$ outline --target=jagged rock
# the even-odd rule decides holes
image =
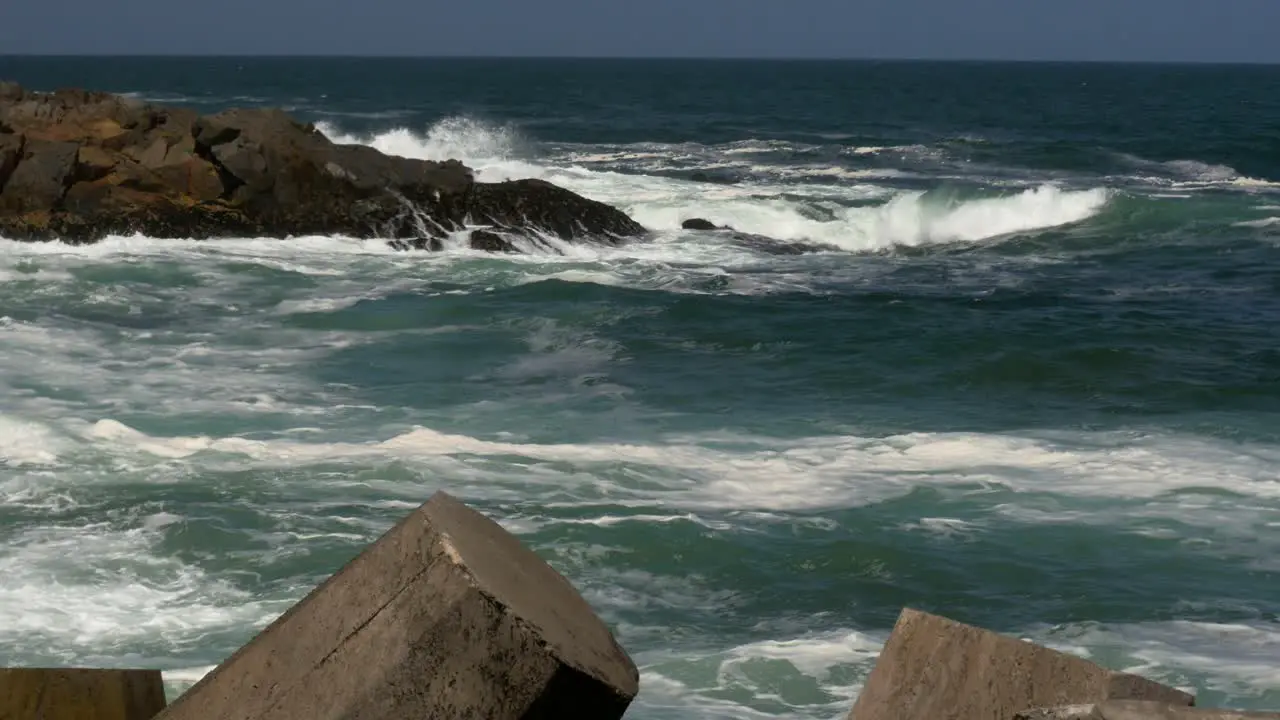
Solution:
[[[1112,699],[1152,700],[1190,707],[1194,701],[1191,695],[1138,676],[1109,670],[1080,658],[906,607],[901,614],[848,719],[853,720],[1004,720],[1032,708],[1074,704],[1090,704]]]
[[[75,169],[79,147],[76,143],[28,138],[24,144],[23,150],[0,195],[0,212],[19,214],[47,212],[52,212],[63,197]]]
[[[486,230],[475,230],[470,233],[469,246],[473,249],[491,252],[513,253],[519,251],[509,240],[494,232]]]
[[[494,225],[509,230],[533,227],[565,240],[576,240],[591,237],[615,244],[644,232],[644,228],[629,217],[609,205],[586,198],[542,180],[526,179],[492,184],[476,182],[468,199],[467,210],[470,220],[478,224]]]
[[[567,580],[495,522],[443,493],[437,493],[170,705],[156,720],[405,720],[418,719],[549,720],[554,719],[619,720],[638,691],[638,670],[607,628]]]
[[[14,239],[92,242],[108,235],[138,233],[160,237],[208,238],[228,234],[279,237],[326,234],[395,239],[397,247],[438,249],[444,237],[470,223],[495,226],[507,234],[615,244],[646,231],[619,210],[539,180],[521,180],[494,184],[476,182],[472,171],[457,160],[432,162],[385,155],[367,146],[334,144],[315,128],[274,109],[235,109],[204,117],[189,109],[154,106],[129,98],[75,89],[35,94],[9,83],[0,84],[0,235]],[[480,246],[510,253],[515,246],[481,235]]]
[[[1129,700],[1112,700],[1099,703],[1036,709],[1018,713],[1014,716],[1014,720],[1280,720],[1280,713],[1270,712],[1255,712],[1191,707],[1158,702]]]
[[[4,187],[22,155],[24,144],[24,137],[12,134],[0,134],[0,193]]]

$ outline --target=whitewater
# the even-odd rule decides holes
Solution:
[[[573,581],[641,667],[641,692],[629,717],[844,718],[902,605],[931,609],[1194,691],[1202,705],[1280,708],[1280,415],[1279,171],[1228,154],[1207,134],[1158,146],[1105,126],[1076,137],[1098,108],[1045,129],[1011,112],[997,120],[981,68],[965,78],[988,102],[943,98],[934,125],[882,87],[873,117],[822,109],[852,75],[797,75],[772,87],[799,117],[718,114],[705,88],[681,91],[678,111],[633,111],[582,67],[538,76],[563,104],[523,94],[528,82],[511,80],[499,102],[477,91],[476,112],[422,105],[411,65],[382,97],[372,79],[347,88],[301,61],[283,76],[269,64],[225,87],[196,67],[183,82],[138,74],[124,90],[206,109],[241,102],[292,106],[331,138],[417,159],[462,158],[485,182],[537,176],[625,210],[654,234],[617,248],[549,240],[501,257],[467,249],[463,230],[439,253],[393,251],[384,242],[339,237],[187,239],[113,237],[91,247],[0,241],[0,638],[5,664],[162,667],[171,697],[179,694],[433,492],[443,488],[499,521]],[[1107,98],[1108,110],[1137,118],[1126,97],[1181,97],[1185,82]],[[666,107],[647,79],[623,95]],[[688,218],[703,218],[738,231],[682,231]],[[892,76],[894,87],[936,88],[934,79]],[[1081,91],[1046,69],[1042,87]],[[578,87],[594,87],[599,105],[577,106]]]

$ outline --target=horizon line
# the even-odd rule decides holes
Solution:
[[[504,60],[559,61],[570,60],[587,61],[594,60],[647,62],[658,61],[751,62],[946,63],[967,64],[1044,64],[1250,66],[1266,67],[1280,65],[1280,60],[1136,59],[1093,59],[962,57],[949,58],[890,56],[824,56],[680,55],[658,56],[622,55],[476,55],[466,54],[438,55],[338,53],[334,54],[290,53],[68,53],[53,52],[9,53],[0,52],[0,58],[7,59],[187,59],[254,60],[444,60],[465,61]]]

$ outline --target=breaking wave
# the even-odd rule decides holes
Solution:
[[[336,142],[366,144],[388,153],[425,160],[460,159],[477,170],[479,179],[492,181],[535,176],[561,184],[583,195],[621,207],[647,227],[660,232],[677,233],[683,220],[697,216],[748,233],[785,241],[819,243],[852,252],[940,243],[973,241],[1057,227],[1087,220],[1105,208],[1111,192],[1104,188],[1069,190],[1049,184],[995,197],[960,197],[943,192],[887,189],[863,181],[875,175],[886,176],[893,173],[834,172],[825,167],[808,174],[852,182],[817,187],[751,182],[726,186],[671,177],[632,174],[588,168],[580,164],[557,164],[530,159],[528,145],[513,128],[495,126],[463,116],[440,120],[421,135],[402,127],[368,136],[353,136],[323,123],[318,127]]]

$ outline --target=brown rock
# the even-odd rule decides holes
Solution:
[[[193,687],[158,718],[164,720],[404,720],[420,718],[498,720],[569,718],[620,719],[638,688],[637,668],[569,582],[494,522],[443,493],[438,493]]]
[[[163,160],[162,164],[166,166],[184,164],[193,158],[197,157],[195,150],[196,146],[194,138],[190,135],[185,135],[178,138],[174,144],[169,148]]]
[[[16,83],[7,81],[0,81],[0,100],[7,101],[14,101],[21,100],[24,92],[21,86]]]
[[[1220,709],[1198,708],[1159,702],[1128,700],[1110,700],[1095,704],[1039,709],[1018,713],[1013,720],[1280,720],[1280,713],[1268,712],[1254,712]]]
[[[23,153],[24,137],[20,135],[0,133],[0,192],[2,192],[5,185],[11,174],[16,167]]]
[[[220,199],[225,191],[217,169],[210,163],[198,157],[191,156],[184,161],[172,163],[167,160],[163,166],[156,170],[157,177],[168,187],[178,188],[184,197],[190,198],[193,202],[210,202]]]
[[[368,146],[334,144],[313,126],[301,124],[280,110],[234,109],[203,118],[191,109],[148,105],[135,99],[71,89],[35,94],[7,84],[0,95],[0,135],[25,137],[26,153],[0,156],[10,172],[9,183],[0,189],[0,235],[16,239],[60,239],[70,242],[91,242],[122,229],[160,237],[181,228],[184,237],[207,238],[226,231],[229,217],[236,227],[279,238],[302,235],[331,234],[403,240],[396,247],[442,248],[442,239],[466,226],[468,217],[500,227],[505,234],[613,243],[645,231],[621,211],[542,181],[476,184],[472,171],[456,160],[433,162],[386,155]],[[150,194],[143,196],[96,187],[75,191],[74,213],[60,201],[75,185],[100,182]],[[135,208],[120,205],[134,200],[141,204]],[[65,153],[52,150],[70,144]],[[107,203],[95,209],[95,198]]]
[[[1187,706],[1193,704],[1193,696],[1138,676],[1112,671],[1080,658],[940,617],[907,608],[902,612],[891,635],[850,714],[850,720],[1007,720],[1016,713],[1033,708],[1092,703],[1110,699],[1156,700]]]
[[[165,707],[165,698],[161,674],[158,670],[23,669],[0,669],[0,720],[150,720]]]
[[[168,150],[168,142],[162,137],[152,135],[146,145],[141,147],[129,148],[124,152],[142,166],[149,169],[159,168],[163,163]]]
[[[59,142],[27,138],[21,158],[11,173],[0,196],[0,212],[24,213],[53,210],[60,201],[74,173],[79,145],[72,142]]]
[[[76,176],[78,180],[91,182],[107,176],[115,168],[119,161],[118,156],[96,145],[83,145],[78,148]]]

